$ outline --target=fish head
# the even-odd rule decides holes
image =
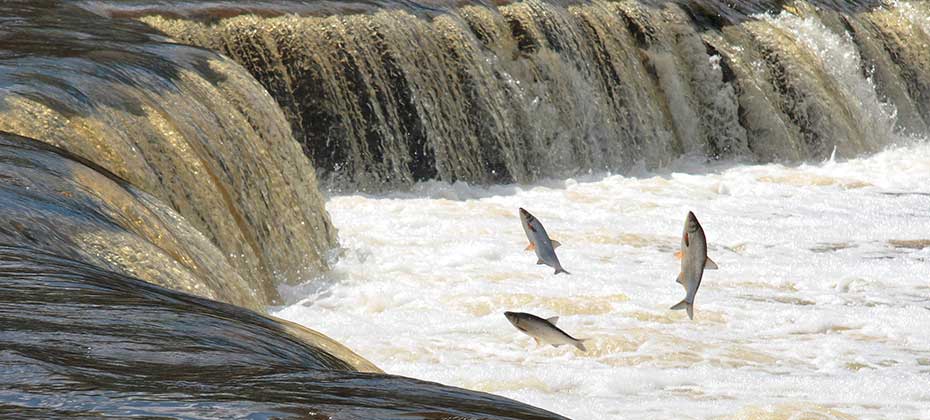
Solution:
[[[682,251],[683,251],[691,247],[691,238],[698,234],[698,233],[701,228],[701,226],[693,212],[689,211],[686,218],[685,222],[684,229],[682,236]]]
[[[700,224],[693,212],[689,211],[686,220],[685,227],[685,231],[692,234],[697,233],[701,228]]]
[[[523,325],[525,322],[524,318],[521,313],[508,311],[503,314],[513,326],[522,331],[526,331],[526,329]]]
[[[521,220],[524,230],[527,230],[527,233],[532,232],[536,232],[536,228],[533,226],[536,222],[536,218],[531,214],[523,208],[519,208],[519,212]]]

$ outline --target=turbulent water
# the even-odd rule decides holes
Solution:
[[[637,166],[660,168],[683,154],[700,153],[713,158],[739,157],[760,162],[824,159],[835,149],[844,158],[881,149],[893,126],[885,114],[896,114],[898,130],[924,132],[930,119],[930,39],[925,28],[930,12],[924,2],[894,2],[873,9],[868,2],[739,2],[735,8],[718,1],[617,1],[561,2],[530,0],[494,6],[480,3],[443,7],[401,2],[376,7],[350,3],[311,11],[294,6],[295,15],[254,5],[262,14],[248,14],[234,6],[155,8],[133,11],[142,21],[180,41],[221,51],[246,67],[278,101],[326,185],[332,189],[377,190],[429,179],[491,183],[571,176],[587,171],[625,171]]]
[[[930,3],[919,1],[839,0],[603,0],[447,1],[8,0],[0,3],[0,416],[14,418],[129,416],[303,418],[522,419],[599,418],[930,418],[930,343],[923,333],[930,320],[926,280],[930,248],[930,145]],[[709,272],[697,297],[695,322],[667,308],[682,299],[674,254],[688,209],[701,219],[720,270]],[[538,346],[504,321],[505,310],[561,317],[560,327],[587,341],[588,351]],[[529,252],[515,211],[522,206],[533,212],[563,245],[557,252],[570,275],[555,276]],[[316,178],[333,194],[325,203]]]
[[[716,418],[793,419],[930,419],[930,310],[927,279],[930,253],[930,145],[899,147],[868,158],[791,167],[779,165],[706,165],[685,158],[668,170],[631,177],[617,175],[485,188],[435,182],[418,185],[414,192],[381,196],[347,195],[332,197],[327,205],[345,248],[342,260],[320,281],[287,292],[293,303],[274,312],[279,316],[308,324],[324,318],[321,330],[361,352],[385,370],[512,397],[576,419]],[[668,310],[686,294],[675,281],[680,265],[673,255],[679,246],[685,214],[694,211],[706,230],[710,255],[721,269],[707,272],[697,296],[694,322],[682,311]],[[586,354],[570,347],[539,346],[506,322],[503,311],[525,311],[545,317],[560,316],[559,326],[575,337],[588,338]],[[557,251],[564,267],[573,274],[554,276],[552,268],[535,265],[516,211],[521,205],[535,214],[562,245]]]

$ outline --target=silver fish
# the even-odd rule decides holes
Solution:
[[[572,345],[582,351],[587,351],[583,343],[586,339],[577,339],[572,337],[554,325],[558,322],[558,317],[553,317],[546,319],[527,313],[509,311],[504,313],[505,316],[512,325],[522,332],[533,338],[537,344],[550,344],[557,347],[564,344]]]
[[[544,264],[554,268],[555,270],[554,274],[564,273],[572,274],[562,268],[558,258],[555,253],[554,249],[562,244],[557,241],[550,239],[545,229],[540,221],[523,208],[519,208],[521,223],[530,243],[525,250],[534,250],[538,259],[537,264]]]
[[[707,256],[707,245],[704,230],[693,213],[689,211],[685,223],[681,244],[681,251],[675,254],[681,261],[681,271],[676,281],[686,289],[686,298],[671,308],[673,310],[687,309],[688,318],[693,320],[693,304],[696,293],[701,283],[704,269],[718,269],[718,265]]]

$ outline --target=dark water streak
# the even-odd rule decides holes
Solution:
[[[246,283],[248,291],[225,301],[240,303],[247,300],[253,309],[276,301],[276,284],[309,280],[328,268],[328,252],[335,244],[335,230],[331,225],[316,184],[314,171],[295,143],[284,116],[264,89],[239,66],[216,53],[198,48],[173,44],[138,22],[105,18],[65,2],[39,0],[0,2],[0,130],[40,140],[91,161],[169,206],[213,243],[232,270]]]
[[[135,279],[29,248],[0,245],[0,415],[7,417],[155,416],[176,418],[284,417],[353,419],[424,418],[553,419],[561,417],[500,397],[390,375],[358,372],[334,355],[297,339],[275,321],[245,309],[161,288]]]

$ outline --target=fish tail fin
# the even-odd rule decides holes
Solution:
[[[556,275],[562,273],[568,274],[570,275],[571,273],[564,269],[560,267],[558,267],[557,269],[556,267],[554,274]]]
[[[590,340],[586,338],[582,339],[578,339],[573,343],[576,348],[583,352],[586,352],[587,350],[584,344],[584,342]]]
[[[693,319],[693,304],[688,302],[687,301],[687,300],[682,300],[682,301],[670,308],[673,310],[681,310],[683,309],[687,310],[687,315],[688,313],[689,319]]]

